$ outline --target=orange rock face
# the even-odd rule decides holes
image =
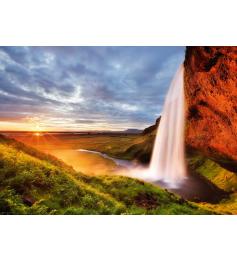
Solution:
[[[215,159],[225,159],[225,161],[232,161],[236,163],[237,159],[237,47],[187,47],[185,60],[184,64],[185,68],[185,74],[184,76],[185,86],[187,122],[186,133],[186,143],[191,147],[198,150]]]

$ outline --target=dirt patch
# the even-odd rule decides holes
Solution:
[[[154,209],[158,207],[159,206],[156,196],[150,193],[139,193],[135,198],[135,204],[140,207],[144,208],[148,210],[150,209]]]

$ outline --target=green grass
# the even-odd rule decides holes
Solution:
[[[125,205],[127,208],[126,214],[212,214],[199,206],[184,200],[176,195],[169,192],[160,188],[144,182],[139,180],[126,177],[114,176],[100,176],[92,177],[84,176],[84,181],[89,184],[94,186],[102,191],[111,195]]]
[[[125,177],[108,175],[95,177],[87,176],[80,173],[76,173],[72,168],[56,158],[33,149],[13,140],[7,139],[1,136],[0,142],[0,214],[212,214],[213,212],[186,201],[160,188],[135,179]]]
[[[208,158],[203,156],[200,154],[196,153],[196,154],[189,157],[188,160],[189,166],[199,174],[205,177],[221,189],[222,189],[227,192],[235,192],[237,189],[237,174],[229,171],[226,169],[222,168],[219,164]]]
[[[200,207],[203,208],[207,209],[212,212],[216,212],[220,214],[233,214],[237,215],[237,193],[232,193],[228,199],[223,199],[220,203],[216,204],[204,203],[199,204]]]
[[[1,196],[0,207],[1,213],[12,214],[62,214],[67,212],[68,207],[78,208],[84,213],[105,213],[109,212],[118,213],[124,209],[123,205],[108,195],[102,194],[94,188],[81,181],[73,179],[75,172],[69,172],[68,168],[64,169],[61,165],[54,165],[47,160],[49,156],[45,155],[45,160],[34,157],[25,153],[12,145],[6,144],[0,144],[0,161],[1,165],[0,172],[0,178]]]
[[[209,209],[208,210],[216,212],[220,214],[237,214],[237,174],[226,169],[222,167],[214,161],[196,152],[191,154],[188,158],[188,161],[190,168],[202,176],[206,178],[218,187],[229,193],[230,193],[229,197],[224,199],[219,203],[215,204],[206,203],[202,203],[198,204],[201,208]]]
[[[121,154],[122,158],[130,160],[132,159],[136,159],[143,163],[149,163],[151,156],[155,139],[156,134],[156,130],[151,133],[149,133],[145,135],[140,135],[134,139],[133,144],[128,147],[125,151],[121,152]]]

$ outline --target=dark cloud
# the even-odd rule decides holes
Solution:
[[[92,120],[78,119],[74,121],[76,122],[74,123],[81,124],[91,124],[98,123],[98,121]]]
[[[29,63],[30,57],[28,53],[28,47],[0,47],[13,61],[20,64],[25,65]]]
[[[53,123],[59,128],[71,127],[80,129],[80,125],[96,126],[98,124],[107,123],[108,128],[116,128],[119,123],[122,129],[131,126],[140,128],[152,123],[161,112],[162,105],[170,82],[179,64],[183,61],[184,53],[184,47],[0,47],[0,116],[7,113],[5,119],[16,119],[17,115],[30,116],[41,115]]]

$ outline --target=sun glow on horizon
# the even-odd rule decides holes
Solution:
[[[94,120],[88,119],[88,124],[86,118],[78,121],[70,120],[67,118],[61,118],[53,117],[55,118],[50,118],[44,115],[40,115],[36,116],[33,116],[21,118],[13,118],[6,121],[0,119],[0,131],[11,132],[11,131],[18,132],[16,131],[23,132],[41,133],[44,132],[78,132],[109,131],[123,131],[127,129],[138,129],[137,124],[132,122],[124,124],[123,122],[113,123],[102,121],[95,122]],[[147,123],[146,125],[140,126],[140,129],[152,124],[153,123]],[[133,110],[133,108],[130,109]]]
[[[39,132],[35,132],[34,135],[35,136],[39,137],[43,135],[43,134]]]

